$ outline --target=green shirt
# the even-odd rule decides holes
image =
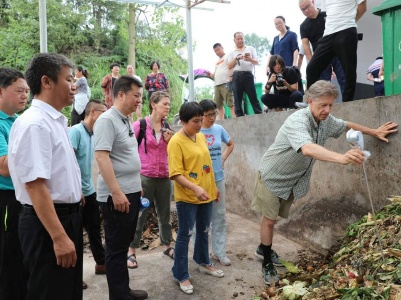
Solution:
[[[0,157],[9,155],[8,154],[8,148],[9,134],[13,123],[18,116],[17,114],[14,114],[14,116],[10,116],[6,114],[2,111],[0,111]],[[14,190],[14,187],[10,176],[6,177],[0,175],[0,190]]]
[[[293,191],[294,199],[298,199],[304,196],[308,191],[312,169],[315,159],[304,156],[301,151],[302,146],[313,143],[323,146],[329,137],[338,138],[345,130],[348,123],[331,115],[324,120],[317,124],[313,117],[309,107],[297,111],[288,117],[280,129],[274,142],[267,151],[262,158],[258,169],[265,184],[270,192],[279,197],[286,200]]]

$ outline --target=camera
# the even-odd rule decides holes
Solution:
[[[283,79],[283,75],[279,73],[280,74],[276,74],[276,79],[278,88],[279,87],[283,87],[284,85]]]

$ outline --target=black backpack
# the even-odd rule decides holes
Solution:
[[[137,138],[138,148],[142,141],[143,140],[145,140],[145,146],[144,144],[145,149],[145,153],[147,153],[146,138],[146,119],[140,119],[140,128],[139,133]],[[168,129],[172,130],[171,129],[168,123],[166,122],[164,122],[164,128]]]

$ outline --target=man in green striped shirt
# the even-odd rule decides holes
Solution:
[[[277,254],[272,249],[272,242],[274,226],[278,217],[287,218],[293,201],[307,195],[313,164],[317,160],[333,162],[345,165],[351,164],[362,165],[364,160],[364,153],[358,149],[351,149],[343,154],[331,151],[323,147],[326,141],[331,137],[338,138],[343,133],[351,129],[373,136],[383,141],[388,142],[385,137],[390,133],[396,132],[397,123],[388,122],[376,129],[370,128],[336,118],[330,114],[331,109],[338,94],[337,88],[327,81],[318,81],[308,89],[308,107],[297,111],[287,118],[277,134],[275,141],[261,159],[258,171],[255,192],[252,201],[252,209],[262,214],[261,231],[261,243],[255,253],[258,257],[263,257],[262,271],[266,285],[273,281],[278,282],[277,272],[274,266],[281,265]]]

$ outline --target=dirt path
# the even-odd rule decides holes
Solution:
[[[265,286],[261,273],[261,261],[253,255],[259,241],[259,223],[246,220],[237,215],[229,213],[227,215],[228,228],[227,255],[232,261],[232,266],[222,266],[216,262],[217,267],[223,269],[226,276],[220,279],[203,274],[198,271],[197,265],[192,259],[192,243],[190,243],[189,269],[194,290],[194,295],[185,295],[179,288],[178,284],[174,282],[171,274],[172,260],[162,254],[162,247],[147,251],[138,250],[137,257],[139,268],[129,271],[131,281],[130,285],[132,289],[145,289],[149,294],[149,299],[158,300],[202,299],[207,300],[243,299],[251,300],[253,292],[262,290]],[[89,287],[84,292],[84,300],[108,300],[108,289],[105,275],[94,275],[94,268],[95,262],[89,254],[84,254],[84,279]],[[274,249],[286,260],[294,261],[297,257],[297,251],[302,247],[278,234],[274,238]]]

